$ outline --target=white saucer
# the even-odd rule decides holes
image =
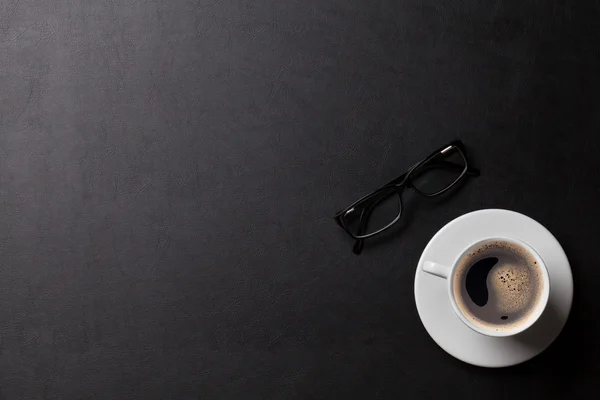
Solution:
[[[571,308],[573,296],[573,278],[567,257],[561,246],[554,236],[538,222],[524,215],[512,211],[496,209],[489,209],[472,212],[455,219],[442,228],[429,242],[420,258],[415,277],[415,299],[418,313],[425,328],[437,344],[454,357],[471,364],[486,367],[505,367],[524,362],[539,354],[549,346],[559,334],[566,322]],[[495,338],[482,335],[468,328],[455,313],[449,300],[446,280],[422,271],[421,266],[425,260],[451,265],[465,247],[483,238],[498,236],[512,237],[524,241],[537,251],[546,264],[549,274],[551,291],[547,308],[538,321],[526,331],[516,336],[504,338]]]

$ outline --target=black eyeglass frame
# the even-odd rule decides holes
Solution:
[[[460,140],[456,140],[440,148],[418,163],[411,167],[408,171],[371,193],[362,197],[343,210],[337,213],[334,218],[339,225],[353,238],[361,242],[365,239],[372,237],[392,227],[401,218],[403,209],[402,204],[402,196],[404,189],[411,188],[421,195],[427,197],[433,197],[438,196],[448,191],[463,179],[466,175],[473,176],[479,176],[480,171],[474,168],[470,168],[468,160],[463,144]],[[454,148],[459,151],[465,162],[464,168],[456,164],[445,161],[443,163],[444,167],[453,168],[458,167],[463,168],[458,177],[446,187],[434,193],[424,193],[416,187],[412,185],[411,176],[422,167],[436,157],[444,154]],[[400,209],[397,217],[387,225],[380,229],[366,234],[355,234],[347,227],[344,217],[360,204],[369,200],[375,200],[372,204],[363,208],[359,221],[359,232],[365,229],[372,212],[379,203],[395,194],[399,195]],[[357,246],[362,247],[362,243],[357,242]]]

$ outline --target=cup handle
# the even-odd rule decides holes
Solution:
[[[430,274],[446,279],[450,276],[451,267],[437,263],[429,261],[425,261],[422,266],[422,270]]]

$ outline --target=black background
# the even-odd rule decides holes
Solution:
[[[0,399],[135,399],[513,398],[589,398],[599,386],[598,268],[600,143],[599,132],[600,5],[597,1],[253,0],[0,0]],[[563,333],[543,355],[515,368],[488,370],[467,365],[446,354],[428,337],[417,316],[413,295],[414,268],[425,245],[437,230],[460,214],[483,208],[505,208],[525,213],[549,228],[563,245],[571,261],[576,285],[573,311]],[[360,258],[351,254],[351,242],[331,218],[334,212],[394,177],[432,151],[455,138],[462,138],[482,175],[442,201],[407,200],[405,211],[411,215],[388,237],[369,242]]]

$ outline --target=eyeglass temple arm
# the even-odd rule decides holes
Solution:
[[[448,161],[442,161],[440,162],[432,163],[427,167],[436,167],[440,166],[447,169],[461,170],[465,167]],[[408,172],[401,175],[388,183],[384,187],[389,185],[401,183],[405,178]],[[475,168],[467,168],[466,174],[470,176],[480,176],[480,171]]]
[[[358,233],[359,235],[363,233],[368,226],[368,222],[373,211],[377,204],[393,194],[389,194],[381,198],[374,202],[367,208],[363,209],[359,222]],[[446,161],[442,161],[431,165],[442,166],[449,169],[461,169],[465,167],[458,164]],[[364,245],[364,239],[357,239],[353,248],[353,252],[356,254],[360,254]],[[480,176],[480,170],[473,168],[467,168],[466,174],[470,176]],[[405,173],[384,186],[401,183],[405,178],[407,173]]]

